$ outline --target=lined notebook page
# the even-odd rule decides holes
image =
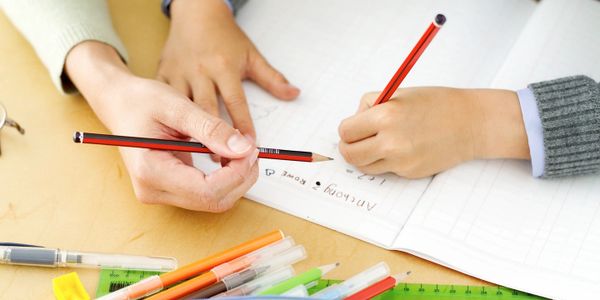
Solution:
[[[429,183],[430,179],[411,181],[394,176],[365,176],[345,163],[337,149],[337,127],[341,120],[353,114],[363,93],[382,89],[438,12],[447,14],[448,21],[408,76],[404,86],[427,85],[488,86],[503,62],[512,44],[533,10],[534,4],[529,1],[433,1],[284,1],[272,0],[268,1],[250,1],[238,14],[237,21],[270,62],[302,89],[301,97],[291,103],[278,101],[252,84],[246,84],[247,96],[258,133],[258,140],[261,146],[312,151],[336,158],[333,162],[310,164],[264,160],[260,161],[260,180],[248,194],[249,198],[384,247],[389,248]],[[500,22],[510,17],[512,21],[507,25]]]
[[[428,258],[489,281],[552,298],[565,299],[586,299],[597,298],[600,290],[600,175],[548,180],[532,178],[529,162],[511,161],[477,161],[456,168],[436,176],[396,242],[395,246]],[[530,82],[577,74],[587,74],[599,80],[600,74],[600,1],[586,0],[544,0],[534,14],[495,81],[496,86],[515,89],[523,88]]]
[[[418,255],[491,282],[548,297],[562,299],[590,299],[589,295],[597,295],[600,291],[600,222],[600,176],[595,176],[549,180],[531,178],[529,164],[517,161],[476,161],[456,168],[436,176],[395,243],[395,247]]]

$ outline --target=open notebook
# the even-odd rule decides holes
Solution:
[[[577,299],[600,291],[600,176],[548,180],[532,179],[529,163],[516,161],[476,161],[455,168],[434,177],[418,180],[406,180],[393,175],[368,176],[347,165],[337,151],[337,127],[341,120],[354,113],[363,92],[381,90],[436,14],[442,11],[449,19],[401,86],[436,85],[463,87],[497,87],[521,89],[531,82],[568,75],[587,74],[600,80],[600,2],[591,0],[545,0],[540,4],[525,0],[396,1],[295,1],[263,0],[250,2],[238,13],[238,22],[270,62],[302,89],[302,95],[294,102],[280,102],[252,84],[245,86],[261,146],[312,151],[334,157],[336,161],[314,164],[260,160],[260,180],[246,197],[386,248],[406,251],[489,281],[548,297]]]

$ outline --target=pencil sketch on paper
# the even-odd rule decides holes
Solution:
[[[250,110],[255,121],[267,118],[274,112],[277,110],[278,106],[276,105],[262,105],[250,102],[249,104]]]

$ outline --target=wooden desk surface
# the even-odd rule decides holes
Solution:
[[[389,263],[393,272],[413,270],[408,282],[421,282],[467,284],[485,284],[479,280],[398,251],[387,251],[348,236],[247,200],[242,200],[231,211],[221,214],[200,213],[171,207],[144,205],[137,201],[132,191],[127,172],[116,148],[76,146],[70,139],[75,130],[106,132],[82,97],[60,95],[52,84],[46,71],[27,42],[4,15],[0,13],[0,102],[4,103],[10,115],[24,126],[28,132],[23,137],[10,127],[2,132],[2,155],[0,159],[0,240],[35,244],[66,249],[148,255],[175,256],[181,266],[209,254],[270,231],[279,228],[305,246],[309,255],[308,259],[296,265],[297,270],[337,261],[342,265],[330,274],[329,278],[344,278],[380,261]],[[120,1],[109,1],[115,27],[129,50],[131,68],[140,76],[153,77],[160,52],[168,31],[168,20],[159,13],[159,1],[136,0]],[[51,279],[74,270],[27,267],[0,266],[0,299],[52,299]],[[88,292],[94,295],[98,278],[97,270],[77,270]]]

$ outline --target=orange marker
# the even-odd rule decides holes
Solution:
[[[294,246],[294,241],[290,236],[274,243],[215,267],[203,274],[186,281],[145,299],[150,300],[171,300],[180,299],[211,285],[221,280],[227,276],[234,273],[245,269],[249,267],[258,267],[282,252]]]
[[[284,237],[283,233],[279,230],[277,230],[229,249],[197,261],[170,272],[159,275],[152,276],[134,284],[99,298],[99,300],[127,300],[138,299],[145,296],[151,295],[169,286],[198,275],[209,270],[214,267],[244,255],[280,240]]]

